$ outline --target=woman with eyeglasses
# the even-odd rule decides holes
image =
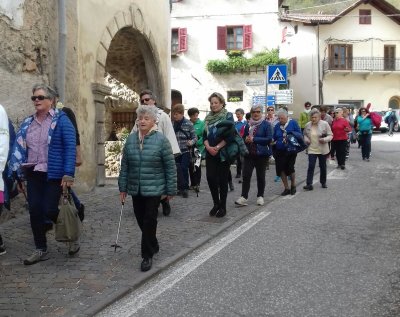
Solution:
[[[336,154],[337,163],[338,163],[337,167],[343,170],[345,169],[346,151],[346,146],[348,138],[348,134],[352,131],[349,121],[343,117],[343,112],[342,108],[335,108],[335,116],[332,125],[333,138],[332,141],[332,149]]]
[[[248,156],[244,156],[243,169],[243,175],[242,192],[241,197],[236,200],[234,204],[241,206],[247,205],[248,197],[250,186],[251,177],[254,169],[256,170],[257,182],[257,200],[256,202],[258,206],[264,205],[265,175],[268,160],[271,153],[270,146],[272,139],[272,128],[270,123],[263,119],[262,106],[257,105],[252,107],[251,112],[251,118],[245,128],[243,138],[249,152]]]
[[[31,99],[35,110],[34,114],[28,117],[23,121],[17,134],[10,161],[10,169],[15,172],[21,181],[27,181],[27,193],[31,226],[35,245],[35,252],[23,261],[26,266],[48,259],[46,232],[46,220],[49,219],[55,223],[59,213],[58,205],[63,189],[72,186],[74,182],[76,155],[76,135],[74,127],[64,112],[54,108],[57,94],[52,88],[46,85],[39,84],[34,86],[32,90],[33,95]],[[80,250],[79,242],[70,242],[68,254],[72,256]],[[20,182],[20,191],[24,190],[23,182]]]
[[[224,98],[219,92],[214,92],[209,96],[208,100],[210,103],[210,111],[205,118],[205,128],[203,138],[206,151],[206,175],[213,201],[214,206],[209,213],[210,216],[215,216],[219,218],[226,216],[226,205],[230,168],[230,163],[222,157],[220,152],[227,144],[227,138],[230,136],[220,134],[221,128],[220,123],[231,121],[233,130],[232,136],[235,131],[233,114],[227,111],[225,108],[226,103]]]
[[[362,159],[369,162],[370,158],[371,148],[371,141],[373,128],[373,124],[371,119],[369,110],[366,108],[360,108],[359,113],[355,121],[355,124],[361,148]]]

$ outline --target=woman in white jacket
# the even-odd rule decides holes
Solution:
[[[313,189],[313,176],[317,158],[319,159],[320,173],[320,181],[322,188],[327,188],[326,181],[327,175],[326,156],[329,152],[329,148],[328,144],[332,139],[333,135],[329,123],[321,119],[321,113],[316,109],[312,109],[310,113],[310,121],[306,125],[303,132],[305,142],[308,146],[308,162],[307,181],[303,189],[308,191]]]
[[[6,165],[8,155],[9,147],[9,136],[8,117],[6,112],[2,105],[0,105],[0,173],[1,175]],[[0,177],[0,214],[4,203],[4,182],[2,177]],[[0,234],[0,255],[5,254],[6,252],[3,241]]]

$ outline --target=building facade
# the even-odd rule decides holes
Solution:
[[[290,13],[283,13],[281,18],[283,30],[281,49],[281,54],[290,60],[291,69],[290,84],[294,91],[295,104],[300,105],[295,109],[300,112],[305,101],[309,100],[312,104],[328,104],[347,103],[354,104],[357,108],[371,103],[374,110],[385,110],[400,107],[400,39],[398,35],[400,31],[400,11],[384,0],[365,0],[356,2],[338,15],[310,15]]]
[[[236,108],[240,107],[248,111],[251,107],[253,95],[265,94],[266,84],[265,69],[250,69],[249,71],[226,74],[212,73],[206,70],[207,62],[211,60],[225,60],[229,58],[227,54],[232,51],[240,52],[244,57],[250,57],[259,52],[278,48],[280,39],[278,12],[279,0],[266,1],[256,0],[252,1],[230,0],[213,1],[209,0],[201,1],[183,0],[173,2],[171,17],[172,65],[171,71],[172,103],[183,103],[186,109],[193,107],[198,107],[200,111],[200,116],[204,117],[209,108],[208,96],[214,91],[222,93],[225,97],[227,102],[227,109],[234,112]]]
[[[18,126],[22,119],[34,111],[30,97],[33,84],[42,82],[53,86],[61,93],[64,104],[72,108],[76,115],[81,136],[83,164],[77,171],[77,187],[83,190],[89,190],[97,185],[105,185],[105,144],[116,126],[132,124],[140,90],[148,88],[153,90],[158,98],[158,104],[166,108],[170,108],[170,3],[164,0],[144,1],[120,0],[116,1],[94,0],[80,1],[72,0],[56,1],[11,0],[0,2],[0,34],[3,39],[0,44],[1,53],[0,60],[0,103],[3,104],[14,124]]]

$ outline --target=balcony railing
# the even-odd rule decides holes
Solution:
[[[367,71],[371,72],[376,71],[385,71],[389,72],[396,71],[400,71],[400,58],[366,57],[354,57],[352,58],[328,58],[323,60],[323,68],[324,72],[331,71]]]

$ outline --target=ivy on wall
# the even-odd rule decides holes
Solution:
[[[273,64],[288,64],[286,59],[279,58],[279,52],[278,48],[273,50],[269,51],[268,50],[256,53],[253,57],[247,58],[243,56],[244,51],[240,51],[232,50],[227,52],[228,59],[224,60],[209,60],[206,65],[207,71],[214,73],[227,74],[231,73],[244,72],[248,72],[264,68],[268,65]]]

